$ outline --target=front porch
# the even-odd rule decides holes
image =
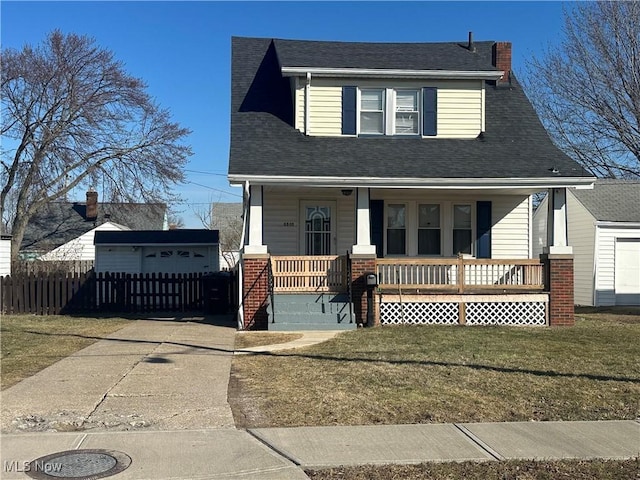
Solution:
[[[510,325],[535,326],[549,325],[549,295],[544,286],[544,265],[538,260],[518,259],[506,260],[466,258],[462,254],[456,258],[368,259],[364,268],[360,257],[347,254],[342,256],[270,256],[267,260],[268,289],[267,328],[276,330],[309,329],[347,329],[370,323],[374,325],[413,324]],[[372,267],[367,273],[375,273],[379,283],[375,288],[363,288],[361,277],[366,266]],[[369,304],[374,308],[373,315],[368,315]]]
[[[242,260],[242,295],[239,328],[278,328],[287,317],[313,317],[328,328],[354,328],[358,325],[410,323],[431,323],[477,325],[572,325],[573,300],[571,296],[573,278],[571,248],[567,246],[564,227],[565,188],[553,189],[548,215],[550,255],[532,260],[531,213],[531,187],[515,189],[466,190],[464,194],[438,189],[406,189],[257,187],[245,185],[245,233]],[[368,274],[374,274],[379,284],[369,289],[366,282]],[[300,329],[314,326],[295,322]]]

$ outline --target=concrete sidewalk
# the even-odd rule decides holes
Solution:
[[[251,429],[251,433],[275,450],[298,465],[305,467],[329,467],[343,465],[382,464],[395,463],[409,464],[438,461],[482,461],[520,459],[548,460],[553,459],[626,459],[640,456],[640,423],[633,421],[608,421],[604,422],[527,422],[505,423],[392,425],[278,428]]]
[[[462,461],[495,461],[511,459],[555,460],[560,459],[625,459],[638,457],[640,453],[640,423],[633,421],[610,421],[606,422],[582,422],[450,424],[332,427],[268,428],[245,431],[225,428],[170,431],[135,431],[16,434],[2,436],[2,479],[26,478],[17,466],[54,452],[81,449],[102,449],[120,451],[132,458],[131,466],[112,478],[123,479],[271,479],[294,480],[307,478],[302,469],[350,465]]]
[[[43,456],[71,450],[100,449],[122,452],[131,458],[131,465],[113,478],[122,479],[305,479],[303,468],[349,465],[454,461],[496,461],[508,459],[584,459],[599,458],[620,459],[640,457],[640,423],[634,421],[404,425],[235,429],[227,394],[235,334],[234,326],[204,318],[140,320],[0,393],[2,434],[0,451],[1,479],[25,478],[24,467]],[[334,334],[323,333],[304,337],[294,342],[259,349],[293,348],[325,340]]]

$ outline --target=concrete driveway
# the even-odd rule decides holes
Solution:
[[[227,389],[233,352],[235,328],[227,319],[215,317],[218,321],[214,324],[211,317],[170,318],[138,320],[102,340],[51,366],[1,393],[1,429],[3,433],[16,432],[126,430],[165,430],[234,427],[231,410],[227,401]]]

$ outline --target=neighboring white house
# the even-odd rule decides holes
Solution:
[[[5,276],[11,275],[11,235],[0,235],[0,277]]]
[[[22,259],[37,259],[47,261],[94,261],[95,254],[93,238],[96,231],[108,230],[117,231],[133,229],[140,230],[159,230],[168,228],[167,221],[166,205],[162,203],[126,203],[98,202],[98,192],[89,189],[86,193],[86,202],[51,202],[39,210],[29,221],[21,245],[19,254]]]
[[[627,305],[640,305],[640,181],[610,180],[600,179],[596,182],[593,190],[577,190],[569,189],[567,195],[567,223],[569,244],[573,247],[574,259],[574,275],[575,303],[579,305],[600,306]],[[539,205],[534,215],[534,255],[540,254],[546,244],[547,197]]]
[[[96,255],[95,264],[95,272],[154,273],[207,273],[219,271],[218,230],[180,229],[179,230],[113,231],[97,231],[94,238]]]
[[[98,231],[116,231],[131,230],[128,227],[111,222],[107,222],[98,226],[60,246],[40,256],[39,260],[48,261],[66,261],[70,260],[81,261],[94,261],[95,257],[94,234]]]

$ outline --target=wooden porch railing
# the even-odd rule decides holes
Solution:
[[[543,289],[543,266],[537,259],[469,259],[461,257],[433,259],[429,258],[377,259],[377,272],[380,289],[390,289],[400,287],[411,289],[438,290],[461,293],[471,290],[534,291]]]
[[[346,292],[347,280],[346,256],[271,256],[271,266],[273,278],[273,288],[275,292]]]

